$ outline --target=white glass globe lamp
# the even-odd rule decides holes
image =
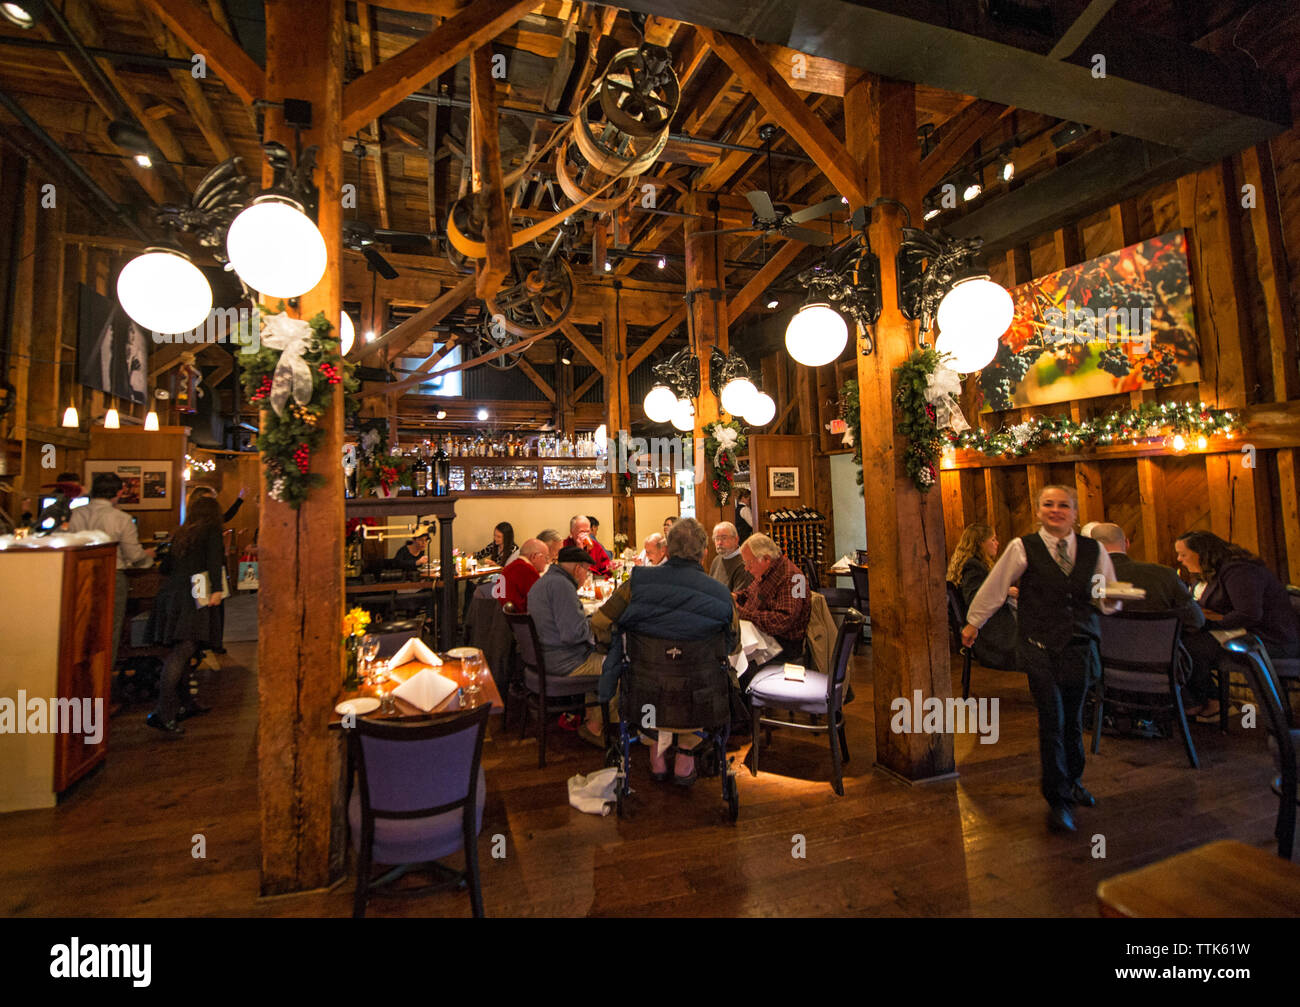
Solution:
[[[815,367],[832,362],[843,352],[848,336],[847,326],[842,316],[827,304],[814,302],[804,305],[792,318],[788,325],[785,338],[787,350],[795,361],[806,366]]]
[[[164,334],[175,334],[193,330],[203,325],[212,308],[212,291],[207,279],[188,257],[175,250],[153,247],[131,260],[122,270],[117,281],[118,300],[128,316],[146,330]]]

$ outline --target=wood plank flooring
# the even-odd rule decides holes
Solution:
[[[633,778],[640,806],[632,820],[584,815],[567,807],[566,779],[601,767],[602,755],[571,735],[553,731],[547,769],[536,768],[536,740],[502,731],[495,717],[484,755],[489,792],[480,851],[486,912],[494,916],[612,916],[645,915],[1096,916],[1096,885],[1102,879],[1217,838],[1234,838],[1270,850],[1277,801],[1267,789],[1273,766],[1261,730],[1193,728],[1203,768],[1191,770],[1179,742],[1103,737],[1099,755],[1089,757],[1085,781],[1101,805],[1079,812],[1080,833],[1067,837],[1047,833],[1038,786],[1036,719],[1026,684],[1018,674],[975,671],[974,692],[1001,699],[1001,738],[986,746],[971,734],[957,737],[958,780],[910,787],[872,769],[873,737],[869,660],[860,656],[854,676],[859,698],[847,708],[849,752],[843,799],[828,787],[829,753],[824,739],[780,730],[762,752],[762,774],[755,780],[742,768],[740,821],[733,827],[722,818],[719,781],[702,779],[690,791],[650,782],[644,751],[636,751]],[[212,693],[216,711],[187,723],[187,736],[171,742],[143,724],[145,709],[125,710],[111,722],[107,765],[73,788],[57,808],[0,815],[0,913],[9,916],[345,916],[350,913],[351,877],[328,892],[258,899],[255,644],[231,643]],[[371,915],[469,915],[468,895],[450,892],[417,899],[371,899]],[[491,836],[505,836],[505,859],[491,859]],[[206,859],[191,856],[197,834],[206,841]],[[804,837],[805,858],[792,857],[798,835]],[[1103,837],[1105,858],[1093,854]]]

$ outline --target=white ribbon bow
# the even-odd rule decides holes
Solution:
[[[738,438],[738,434],[736,430],[719,424],[714,427],[714,437],[718,442],[721,450],[731,450],[736,446]]]
[[[313,380],[310,368],[301,354],[316,347],[314,333],[308,321],[292,318],[284,313],[262,316],[261,344],[282,351],[274,373],[269,401],[276,415],[281,417],[290,394],[299,405],[305,405],[312,397]]]
[[[969,429],[969,425],[957,404],[957,400],[961,390],[961,379],[957,373],[940,363],[927,377],[926,402],[934,407],[936,415],[936,425],[941,429],[949,428],[959,433]]]

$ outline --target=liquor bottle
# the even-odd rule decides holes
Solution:
[[[411,465],[411,474],[413,494],[417,497],[427,496],[427,478],[428,474],[427,465],[418,446],[414,451],[414,459]]]
[[[439,447],[438,451],[434,454],[431,467],[432,485],[433,496],[447,496],[450,488],[450,468],[447,454]]]

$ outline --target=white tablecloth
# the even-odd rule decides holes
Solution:
[[[737,673],[744,673],[750,665],[760,666],[777,657],[782,649],[778,642],[749,621],[741,619],[739,624],[741,633],[741,650],[729,658],[733,667]]]

